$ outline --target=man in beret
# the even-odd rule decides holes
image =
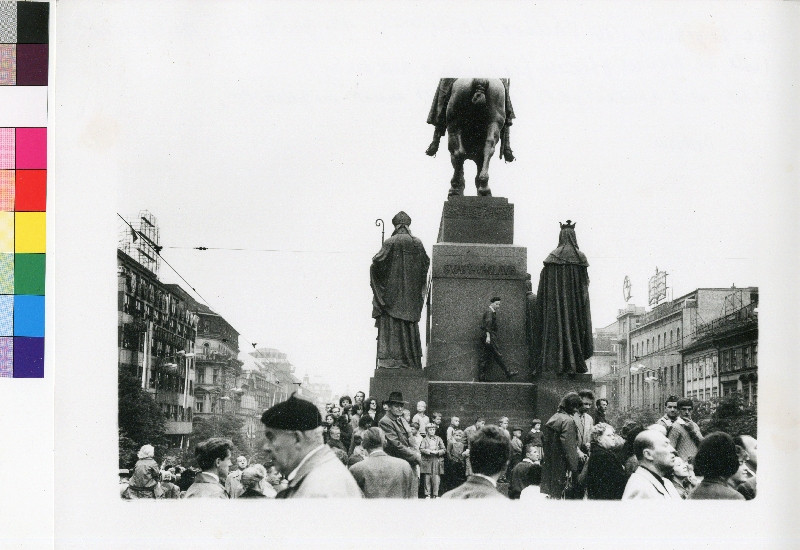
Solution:
[[[265,443],[263,448],[272,460],[277,468],[288,479],[288,487],[278,494],[277,498],[362,498],[362,493],[349,471],[323,442],[321,425],[322,419],[318,410],[312,403],[297,397],[293,394],[287,401],[281,402],[264,412],[260,421],[265,425]]]

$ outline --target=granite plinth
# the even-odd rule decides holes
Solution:
[[[437,242],[505,244],[512,244],[514,229],[513,225],[514,215],[514,207],[506,198],[498,197],[459,197],[455,196],[449,198],[444,204]]]
[[[433,247],[429,330],[426,371],[429,380],[444,381],[472,381],[478,378],[479,361],[485,336],[480,329],[483,314],[488,309],[489,301],[493,296],[501,296],[501,306],[497,313],[497,340],[508,367],[521,373],[512,382],[530,382],[529,353],[526,330],[527,289],[525,284],[527,253],[526,247],[508,245],[436,243]],[[500,367],[493,363],[487,376],[489,382],[503,382],[507,380]]]
[[[403,393],[403,399],[410,404],[406,407],[413,411],[417,408],[415,406],[418,401],[428,401],[428,382],[423,370],[398,368],[391,369],[381,368],[375,370],[374,376],[370,378],[369,395],[374,396],[380,402],[388,399],[390,392],[399,391]]]
[[[537,403],[541,417],[544,422],[557,411],[560,402],[564,395],[569,392],[577,392],[584,389],[594,390],[591,374],[558,375],[551,373],[544,373],[536,380],[537,386]]]
[[[527,431],[531,422],[537,415],[537,397],[536,384],[528,383],[494,383],[448,382],[430,381],[428,393],[429,393],[428,410],[443,413],[443,422],[448,422],[451,416],[459,416],[461,430],[473,424],[478,416],[484,417],[487,424],[497,424],[502,416],[509,416],[510,426],[522,426]]]

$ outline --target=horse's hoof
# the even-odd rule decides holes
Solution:
[[[478,197],[479,196],[493,196],[489,187],[482,187],[477,190]]]
[[[455,189],[451,188],[448,193],[448,197],[455,196],[463,196],[463,188],[461,189]]]

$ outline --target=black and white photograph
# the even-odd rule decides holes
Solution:
[[[190,1],[97,3],[66,0],[56,4],[53,221],[55,249],[54,474],[56,547],[360,547],[368,542],[483,548],[491,545],[638,548],[661,538],[666,548],[778,546],[797,539],[787,502],[799,484],[787,468],[797,456],[797,415],[789,400],[798,386],[792,352],[797,336],[797,47],[793,29],[800,16],[795,2],[417,2],[411,3]]]

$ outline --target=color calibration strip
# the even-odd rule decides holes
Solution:
[[[47,136],[47,98],[49,43],[49,4],[45,2],[20,2],[0,1],[0,378],[44,378],[44,372],[46,229]]]

